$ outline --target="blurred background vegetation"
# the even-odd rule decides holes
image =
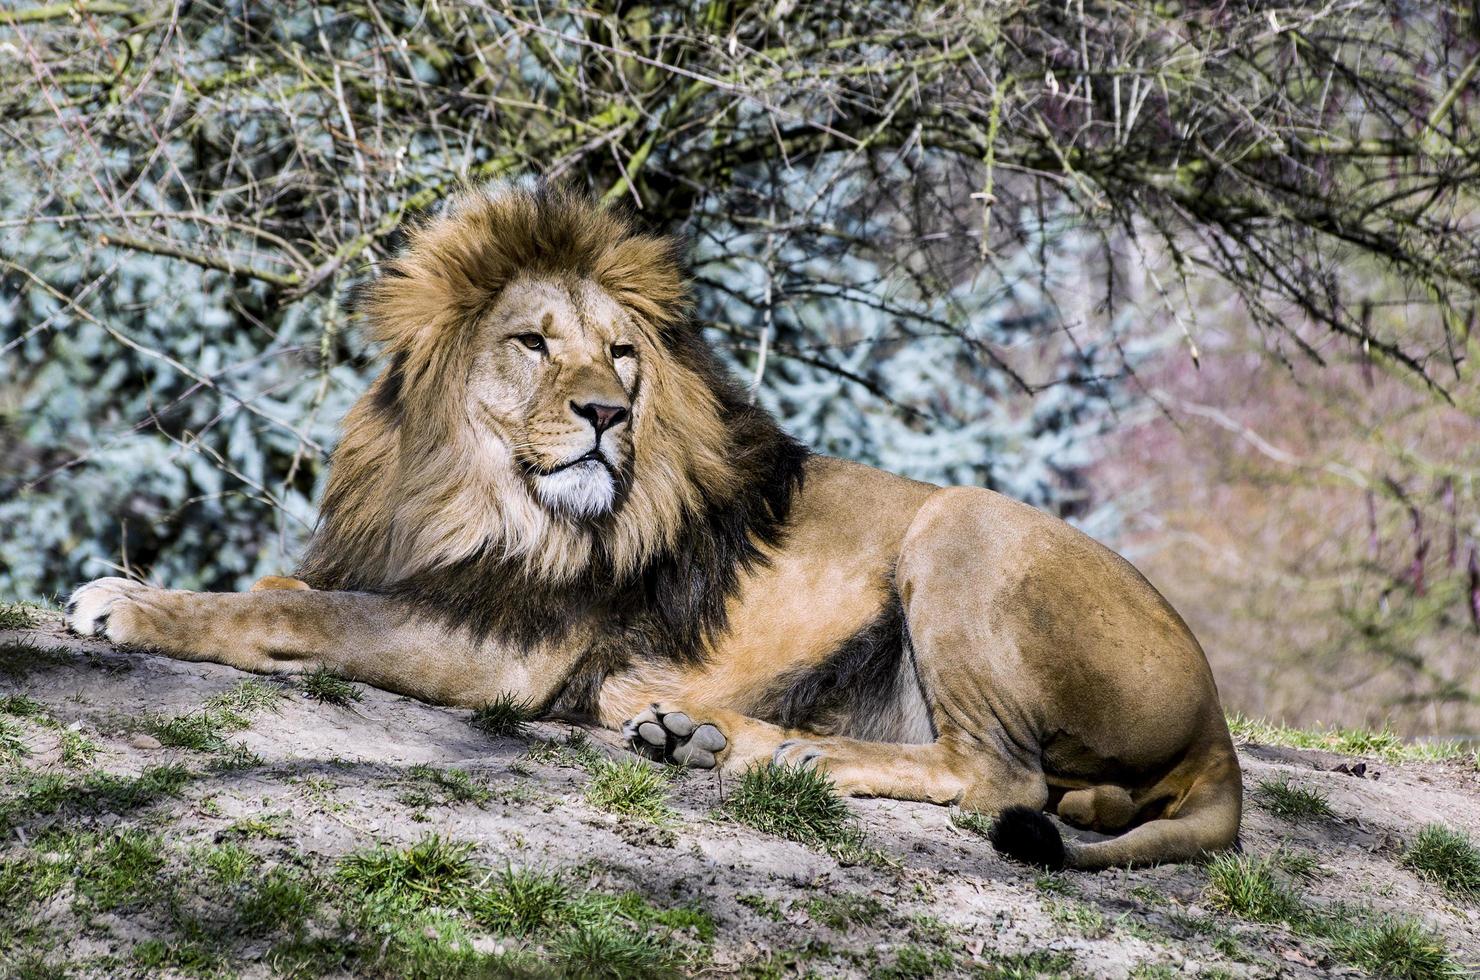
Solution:
[[[701,322],[757,397],[814,446],[923,479],[989,485],[1065,516],[1131,557],[1183,612],[1208,649],[1230,707],[1296,722],[1390,723],[1409,734],[1480,732],[1480,398],[1473,361],[1480,266],[1480,18],[1468,2],[1140,3],[545,2],[71,2],[0,6],[0,595],[45,598],[115,568],[177,587],[231,589],[292,566],[309,530],[338,420],[376,370],[339,298],[397,246],[400,229],[460,182],[543,174],[577,183],[688,242]]]

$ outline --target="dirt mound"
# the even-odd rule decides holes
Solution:
[[[1248,794],[1242,854],[1212,864],[1051,876],[1001,860],[982,837],[980,822],[929,804],[852,800],[842,837],[799,830],[792,841],[754,830],[728,805],[739,787],[711,775],[654,771],[629,759],[611,735],[517,721],[503,712],[475,717],[329,678],[271,679],[78,641],[47,615],[34,629],[0,632],[0,753],[3,760],[0,962],[35,976],[64,966],[72,975],[541,975],[1158,976],[1463,975],[1480,961],[1480,866],[1469,867],[1463,834],[1480,842],[1480,774],[1471,758],[1415,763],[1252,745],[1240,748]]]

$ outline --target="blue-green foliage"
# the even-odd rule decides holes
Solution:
[[[0,292],[0,402],[0,593],[34,597],[56,594],[123,561],[163,582],[189,588],[235,588],[266,572],[289,568],[314,519],[312,501],[324,474],[322,451],[333,445],[336,423],[365,382],[364,370],[342,362],[323,373],[319,357],[326,302],[317,298],[273,311],[266,308],[263,288],[177,260],[111,248],[87,248],[56,224],[37,223],[17,238],[19,260],[63,294],[75,294],[96,278],[98,284],[76,311],[42,288]]]
[[[329,261],[349,241],[418,192],[471,172],[513,175],[495,156],[498,132],[469,117],[467,133],[447,138],[459,115],[432,118],[405,94],[351,73],[347,98],[365,133],[384,124],[397,138],[363,187],[329,76],[377,65],[423,84],[460,86],[467,66],[406,44],[389,60],[370,20],[323,3],[277,5],[269,16],[229,2],[230,24],[204,6],[186,9],[172,35],[143,41],[170,45],[159,70],[190,80],[188,112],[175,82],[131,90],[123,106],[94,90],[53,119],[45,103],[28,117],[25,150],[0,150],[6,184],[0,195],[0,555],[0,595],[47,597],[122,564],[161,583],[187,588],[239,589],[261,574],[291,569],[311,526],[339,420],[377,370],[336,300],[388,247],[383,238],[345,263]],[[756,396],[816,448],[928,480],[987,485],[1084,520],[1089,509],[1081,476],[1099,431],[1120,396],[1121,353],[1071,342],[1054,299],[1083,278],[1065,234],[1046,228],[1001,261],[981,262],[969,232],[980,220],[967,199],[977,177],[902,173],[898,154],[881,162],[853,152],[815,155],[802,170],[749,163],[669,219],[692,241],[700,317],[738,375],[756,376],[758,339],[770,309],[773,341]],[[238,276],[166,255],[105,244],[100,235],[120,224],[153,241],[266,270],[266,277]],[[533,102],[554,97],[543,56],[510,42],[502,80]],[[929,185],[942,201],[924,220],[876,184],[878,164],[891,182]],[[416,38],[466,20],[431,20],[411,6],[384,10],[401,36]],[[772,120],[753,106],[731,116],[737,138],[770,140]],[[331,270],[302,295],[264,280],[289,270],[300,277],[320,266]],[[1034,380],[1071,378],[1026,396],[1003,367],[1010,360]],[[783,233],[770,237],[754,216],[766,198]],[[683,140],[657,148],[649,169],[659,173]],[[545,132],[557,116],[529,109],[530,131]],[[297,58],[317,64],[315,84],[298,84]],[[604,150],[581,158],[573,174],[611,162]],[[550,42],[556,58],[588,55],[579,45]],[[587,30],[587,20],[558,17],[563,30]],[[654,18],[700,16],[664,6]],[[74,123],[89,111],[89,139]],[[488,37],[504,37],[493,12]]]

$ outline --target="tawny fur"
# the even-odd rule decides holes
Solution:
[[[190,594],[107,578],[78,589],[68,610],[72,628],[190,659],[211,659],[258,672],[327,669],[439,703],[476,706],[504,693],[632,734],[634,746],[665,758],[734,770],[770,760],[826,770],[843,792],[950,803],[987,813],[1053,810],[1070,823],[1121,836],[1054,847],[1054,858],[1080,868],[1186,859],[1233,844],[1239,825],[1241,778],[1209,667],[1187,626],[1130,564],[1060,521],[986,490],[932,486],[801,451],[724,376],[688,319],[688,294],[672,241],[639,233],[626,219],[556,187],[469,188],[409,234],[405,250],[362,290],[358,307],[388,366],[345,421],[317,534],[297,580],[273,578],[246,594]],[[611,494],[584,498],[603,513],[561,510],[550,481],[574,459]],[[606,432],[580,411],[587,402],[626,413]],[[1020,841],[1058,834],[1029,826]]]

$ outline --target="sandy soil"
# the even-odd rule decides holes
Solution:
[[[1206,869],[1195,865],[1051,876],[1001,860],[982,839],[954,825],[946,808],[881,800],[851,801],[872,840],[897,866],[843,866],[825,854],[727,822],[714,813],[726,789],[714,775],[690,773],[676,779],[672,801],[682,818],[663,830],[596,810],[583,799],[588,773],[554,753],[530,753],[531,746],[568,735],[568,727],[540,724],[525,738],[492,739],[469,725],[469,712],[439,708],[357,685],[363,698],[345,708],[321,704],[290,690],[275,709],[257,713],[250,727],[229,737],[262,760],[237,771],[213,772],[202,752],[159,746],[137,731],[142,716],[185,714],[248,676],[218,665],[183,663],[75,639],[50,620],[35,631],[0,633],[0,643],[27,640],[42,651],[26,666],[0,671],[0,695],[20,692],[42,703],[55,719],[101,744],[95,768],[124,775],[167,762],[182,762],[200,774],[174,798],[131,813],[69,817],[98,824],[168,826],[173,840],[209,842],[242,817],[276,815],[283,833],[259,846],[328,860],[378,842],[411,843],[429,831],[475,843],[487,863],[573,868],[664,901],[693,903],[707,910],[718,926],[704,973],[867,975],[891,963],[903,945],[934,944],[951,954],[939,974],[967,975],[1000,954],[1051,951],[1069,953],[1074,975],[1117,977],[1132,975],[1313,976],[1360,975],[1321,944],[1280,926],[1248,923],[1208,908]],[[1312,903],[1342,901],[1382,914],[1417,916],[1444,937],[1460,962],[1480,963],[1480,908],[1451,898],[1397,864],[1400,849],[1426,822],[1443,822],[1480,840],[1480,775],[1469,762],[1391,764],[1368,759],[1365,779],[1331,770],[1351,758],[1253,745],[1240,749],[1247,786],[1283,776],[1327,795],[1334,817],[1291,823],[1249,802],[1242,842],[1247,853],[1309,852],[1319,869],[1302,887]],[[416,763],[463,769],[492,792],[491,802],[419,810],[398,800],[397,776]],[[836,929],[814,919],[805,906],[820,895],[872,895],[889,913]],[[57,736],[29,728],[26,772],[62,771]],[[0,855],[17,855],[46,823],[40,819],[12,827]],[[112,933],[78,940],[116,951],[139,938],[123,922]],[[20,768],[6,769],[0,794],[14,798],[21,784]],[[234,968],[244,975],[267,974],[247,953]],[[613,736],[599,735],[602,751],[623,752]]]

